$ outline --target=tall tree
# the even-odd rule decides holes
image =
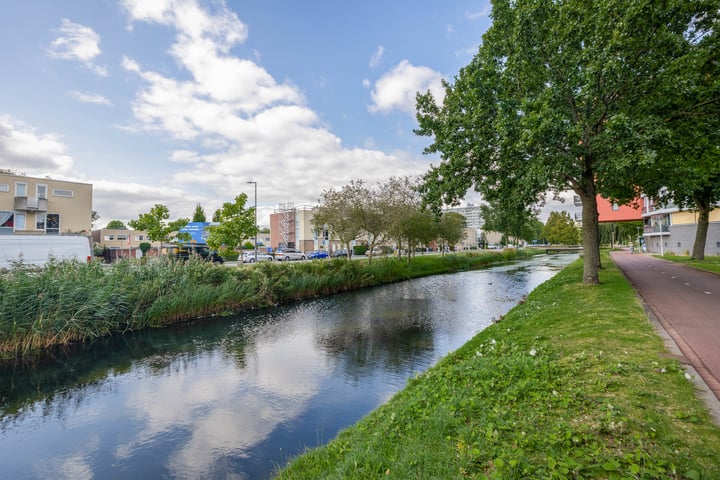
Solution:
[[[327,228],[332,236],[338,239],[348,252],[351,252],[350,244],[358,235],[360,231],[360,226],[358,222],[356,204],[358,200],[355,181],[339,190],[331,189],[322,192],[318,207],[313,216],[312,222],[316,231],[320,232]]]
[[[543,230],[542,235],[548,242],[553,244],[576,245],[579,243],[580,237],[577,226],[567,211],[557,212],[551,212]]]
[[[535,232],[536,212],[534,206],[525,205],[515,199],[500,196],[487,204],[481,207],[485,230],[498,232],[502,234],[508,244],[514,240],[519,246],[519,239],[532,240]]]
[[[155,241],[166,242],[170,240],[170,235],[179,230],[187,224],[189,220],[186,218],[181,218],[171,222],[168,208],[164,205],[160,204],[155,204],[148,213],[144,213],[139,215],[138,219],[128,221],[129,226],[136,230],[142,230],[146,232],[148,237],[151,241]]]
[[[628,200],[637,193],[627,172],[652,156],[657,118],[653,111],[640,116],[636,107],[658,93],[659,72],[674,68],[686,53],[686,34],[698,20],[710,18],[717,26],[718,0],[668,0],[660,3],[649,0],[563,0],[493,0],[492,23],[473,62],[461,70],[452,85],[448,84],[442,106],[438,106],[430,92],[418,97],[419,134],[435,137],[426,153],[441,152],[442,162],[426,176],[427,193],[443,201],[459,199],[473,185],[491,201],[496,197],[532,199],[548,188],[556,191],[570,189],[581,198],[583,207],[584,284],[599,284],[599,246],[596,194],[603,193],[619,200]]]
[[[444,212],[438,221],[437,230],[437,234],[441,244],[441,250],[444,255],[445,247],[451,248],[454,246],[465,237],[465,229],[467,225],[467,222],[464,216],[456,212]]]
[[[207,227],[208,232],[207,245],[214,249],[218,249],[223,245],[229,248],[234,248],[240,245],[242,241],[255,235],[257,231],[255,220],[255,207],[245,208],[247,201],[247,194],[241,193],[235,197],[234,202],[224,202],[219,211],[219,225]]]
[[[203,208],[199,202],[196,206],[192,219],[193,222],[206,222],[206,216]]]

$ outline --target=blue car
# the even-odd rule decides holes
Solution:
[[[323,250],[315,250],[306,254],[307,259],[321,259],[328,258],[328,255],[329,256],[327,252]]]

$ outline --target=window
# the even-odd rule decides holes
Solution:
[[[614,211],[618,211],[620,207],[619,206],[617,203],[613,203],[612,206],[612,210]]]
[[[26,217],[24,213],[15,213],[15,229],[18,230],[25,230],[26,228]]]
[[[15,185],[15,196],[22,197],[26,197],[27,195],[27,184],[25,183],[16,182]]]
[[[117,240],[121,240],[123,241],[128,239],[128,236],[124,234],[118,234],[117,236]]]
[[[53,234],[57,235],[60,231],[60,214],[52,214],[48,213],[46,217],[46,234]]]
[[[37,215],[36,213],[36,230],[40,230],[44,231],[45,229],[45,216],[38,213]]]
[[[64,197],[72,198],[74,196],[74,192],[72,190],[58,189],[53,189],[52,192],[53,196]]]
[[[0,234],[12,234],[14,230],[14,212],[8,211],[0,211]]]
[[[9,192],[9,184],[0,184],[0,192]]]
[[[136,235],[135,238],[136,241],[142,241],[144,240],[144,236],[142,235]]]
[[[110,241],[114,240],[114,235],[110,234],[109,235],[105,235],[104,238],[105,241]]]
[[[37,184],[36,187],[36,194],[37,198],[42,199],[47,199],[47,185],[43,184]]]

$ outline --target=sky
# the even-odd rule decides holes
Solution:
[[[432,139],[415,135],[415,94],[430,90],[440,102],[443,96],[442,79],[450,81],[472,59],[490,22],[490,0],[445,2],[412,0],[350,2],[273,0],[257,1],[220,0],[35,0],[4,3],[0,26],[5,41],[0,42],[0,166],[28,175],[92,183],[94,209],[100,216],[95,228],[115,219],[126,222],[160,204],[168,206],[171,218],[190,217],[199,203],[209,218],[221,204],[244,192],[251,207],[257,200],[259,225],[269,225],[269,215],[282,204],[315,205],[323,191],[360,179],[372,184],[392,176],[421,175],[440,159],[422,154]]]

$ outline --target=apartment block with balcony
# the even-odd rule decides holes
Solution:
[[[647,251],[651,253],[667,253],[677,255],[687,255],[692,252],[697,228],[697,212],[690,210],[683,210],[673,203],[661,204],[652,198],[642,195],[642,218],[644,223],[643,238]],[[710,221],[706,241],[705,256],[720,255],[720,206],[716,206],[710,213]]]
[[[11,235],[29,234],[38,235],[82,234],[90,235],[92,219],[92,184],[56,180],[49,178],[39,178],[0,172],[0,234]]]

